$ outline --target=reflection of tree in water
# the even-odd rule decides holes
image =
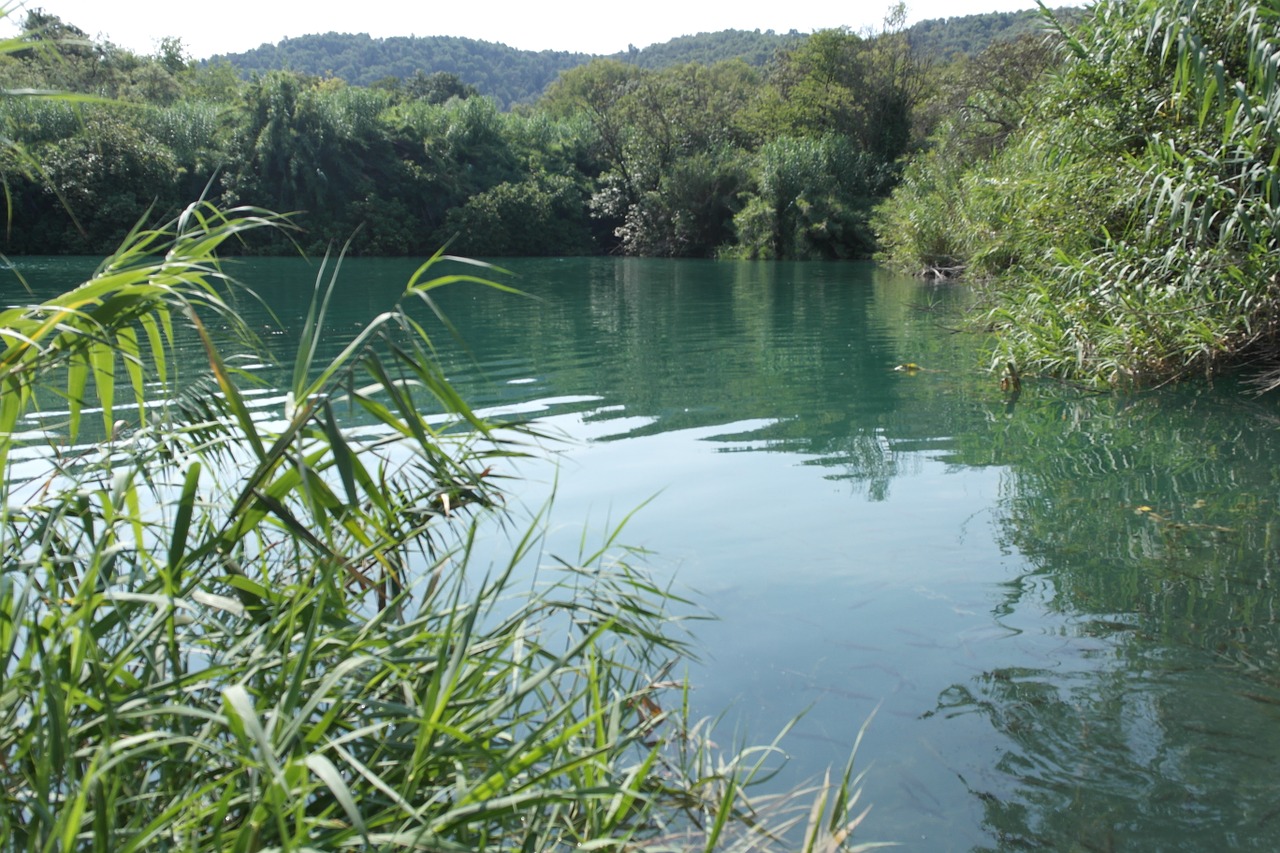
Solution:
[[[895,477],[921,473],[924,459],[921,454],[900,450],[882,429],[856,431],[824,448],[825,453],[807,463],[837,469],[826,476],[830,479],[856,484],[864,489],[866,498],[872,501],[885,501],[889,496],[890,483]]]
[[[987,458],[997,442],[1011,465],[999,525],[1003,543],[1022,553],[1035,568],[1011,583],[994,613],[1002,620],[1047,609],[1057,618],[1062,644],[1042,666],[996,668],[944,690],[933,713],[947,718],[979,713],[1007,742],[990,774],[961,771],[970,790],[984,802],[985,822],[999,849],[1273,849],[1280,834],[1280,781],[1273,772],[1280,753],[1280,604],[1274,586],[1280,524],[1274,499],[1275,472],[1280,466],[1269,413],[1208,393],[1178,398],[1167,394],[1126,404],[1110,398],[1022,408],[997,437],[967,436],[964,451]]]
[[[937,714],[981,713],[1008,741],[988,778],[964,780],[984,804],[984,822],[1001,849],[1158,850],[1208,850],[1231,838],[1235,849],[1274,849],[1280,793],[1274,780],[1275,716],[1248,707],[1250,700],[1231,694],[1206,696],[1204,676],[1147,656],[1142,663],[1155,669],[1135,674],[1134,664],[1065,676],[1056,670],[1002,669],[985,673],[966,685],[956,685],[941,694]]]

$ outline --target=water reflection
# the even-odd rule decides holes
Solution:
[[[1273,849],[1280,832],[1280,785],[1273,774],[1280,747],[1280,626],[1273,573],[1277,563],[1275,415],[1271,407],[1205,388],[1119,399],[1044,399],[1022,408],[996,432],[967,436],[955,458],[988,458],[995,446],[1009,467],[997,515],[1000,542],[1026,557],[1028,569],[1010,581],[992,613],[997,618],[1044,609],[1059,615],[1062,648],[1039,665],[994,667],[944,689],[932,713],[947,718],[978,714],[1005,740],[993,772],[968,786],[984,804],[984,823],[1003,849]]]

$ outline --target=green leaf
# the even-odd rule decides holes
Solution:
[[[368,844],[368,830],[363,817],[349,788],[335,765],[327,758],[320,754],[312,754],[303,759],[306,765],[330,790],[348,817]]]
[[[176,589],[179,582],[182,558],[186,549],[192,519],[195,509],[196,493],[201,473],[201,464],[197,461],[193,461],[187,470],[182,491],[179,497],[173,523],[168,552],[168,566],[171,577],[171,581]]]
[[[136,332],[131,328],[127,327],[120,330],[117,334],[117,351],[122,359],[130,379],[135,399],[139,412],[139,423],[144,425],[146,414],[146,396],[142,362]]]
[[[109,344],[99,341],[95,341],[90,344],[88,353],[93,372],[98,403],[102,408],[104,428],[107,435],[113,434],[114,373],[115,353]]]

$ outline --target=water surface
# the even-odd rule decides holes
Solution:
[[[1030,381],[1015,404],[982,369],[981,340],[951,331],[965,292],[895,277],[871,265],[587,260],[507,260],[527,298],[464,286],[440,292],[438,302],[465,344],[442,330],[437,338],[448,373],[477,408],[532,413],[565,439],[545,456],[514,467],[513,502],[534,508],[556,490],[551,549],[571,553],[635,509],[621,540],[650,549],[649,566],[719,618],[693,627],[702,660],[688,668],[699,713],[721,712],[720,741],[767,740],[796,713],[806,712],[784,744],[792,759],[778,784],[791,784],[843,763],[859,727],[875,712],[859,757],[872,810],[859,840],[898,840],[909,850],[1142,850],[1275,849],[1280,830],[1280,631],[1276,617],[1278,408],[1228,387],[1197,386],[1130,396],[1090,395],[1060,384]],[[237,271],[274,308],[275,318],[246,300],[244,313],[286,359],[318,269],[293,259],[243,262]],[[390,300],[416,266],[412,262],[356,260],[343,265],[327,344],[337,347]],[[52,288],[92,266],[82,260],[20,259],[36,288]]]

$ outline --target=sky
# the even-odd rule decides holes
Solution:
[[[286,38],[325,32],[368,33],[373,37],[435,35],[469,37],[528,50],[553,50],[605,54],[667,41],[683,35],[731,29],[811,32],[845,25],[858,32],[879,27],[891,2],[884,0],[644,0],[635,6],[614,7],[595,0],[483,0],[471,3],[406,0],[224,0],[210,5],[168,0],[26,0],[25,9],[41,8],[91,35],[142,54],[154,54],[161,37],[178,37],[192,58],[203,59],[215,54],[241,52]],[[908,21],[1033,8],[1035,0],[908,0]],[[26,14],[10,0],[9,36]]]

